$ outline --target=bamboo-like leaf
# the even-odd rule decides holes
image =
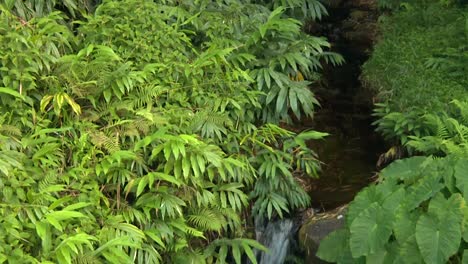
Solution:
[[[0,87],[0,94],[7,94],[13,96],[17,98],[23,99],[23,96],[18,92],[12,89],[5,87]]]
[[[48,96],[44,96],[41,101],[40,106],[40,110],[44,112],[46,108],[51,101],[54,97],[53,95],[46,95]]]

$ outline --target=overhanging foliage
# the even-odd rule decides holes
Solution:
[[[266,249],[251,238],[244,227],[249,215],[254,214],[271,218],[307,206],[310,200],[293,175],[301,172],[316,177],[319,166],[316,155],[307,145],[306,141],[320,139],[326,135],[312,130],[296,134],[278,126],[280,121],[289,122],[291,112],[298,118],[312,115],[317,102],[307,85],[319,78],[318,70],[324,60],[338,65],[342,60],[341,56],[325,51],[330,46],[325,39],[304,34],[301,30],[302,23],[291,16],[297,14],[319,18],[326,13],[319,1],[279,1],[264,3],[260,1],[139,1],[135,0],[105,1],[97,7],[95,1],[2,1],[0,12],[0,189],[0,263],[224,263],[228,261],[239,263],[245,257],[255,262],[253,249]]]

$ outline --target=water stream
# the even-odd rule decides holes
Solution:
[[[372,94],[365,90],[360,83],[361,65],[367,60],[372,44],[373,37],[366,26],[376,21],[375,4],[373,0],[354,0],[350,1],[334,0],[335,6],[329,8],[331,16],[317,24],[312,23],[309,32],[315,35],[327,36],[332,44],[333,50],[343,55],[347,62],[339,67],[324,67],[324,82],[311,88],[318,98],[322,105],[312,120],[305,120],[294,125],[292,129],[298,132],[305,129],[313,129],[331,134],[326,140],[310,142],[309,146],[318,153],[319,157],[323,164],[319,179],[311,180],[308,186],[313,208],[322,211],[331,210],[351,201],[359,190],[366,186],[372,181],[372,177],[376,170],[376,164],[378,157],[384,150],[385,143],[374,131],[372,124]],[[277,264],[288,263],[286,259],[294,253],[287,248],[295,248],[290,245],[297,242],[296,234],[300,224],[290,219],[285,219],[264,223],[256,223],[256,230],[257,240],[269,248],[271,253],[257,253],[259,264]],[[318,263],[313,260],[307,260],[303,263]]]
[[[283,219],[270,222],[265,226],[267,227],[256,226],[257,240],[264,245],[269,248],[269,252],[258,252],[257,257],[259,261],[258,264],[283,264],[285,261],[288,254],[291,242],[294,240],[293,234],[293,230],[295,226],[294,220],[289,219]]]

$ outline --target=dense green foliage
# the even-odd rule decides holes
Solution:
[[[468,242],[468,190],[466,185],[468,170],[468,161],[453,154],[447,157],[436,159],[429,157],[418,156],[394,162],[380,173],[379,184],[366,188],[360,192],[350,205],[348,210],[345,228],[335,232],[328,236],[322,243],[318,256],[330,262],[345,263],[462,263]]]
[[[466,186],[468,171],[467,149],[468,129],[467,74],[468,64],[466,46],[468,35],[467,11],[462,1],[381,1],[382,7],[399,9],[391,16],[382,17],[382,39],[377,45],[372,57],[364,66],[363,78],[370,88],[378,92],[379,102],[376,106],[377,125],[380,132],[397,144],[403,144],[410,152],[419,156],[395,161],[381,172],[377,183],[361,191],[349,206],[344,227],[328,236],[322,243],[318,253],[319,257],[330,262],[349,263],[466,263],[468,259],[468,190]]]
[[[378,103],[376,111],[378,130],[389,139],[405,144],[408,140],[408,136],[418,136],[429,135],[425,123],[424,115],[429,113],[438,115],[449,111],[450,103],[453,99],[464,100],[466,92],[465,88],[468,84],[468,54],[466,48],[468,37],[467,11],[460,5],[440,3],[436,1],[405,1],[401,11],[391,16],[386,16],[381,18],[382,35],[370,59],[363,67],[363,80],[371,89],[378,93],[377,98]]]
[[[230,261],[238,263],[247,257],[255,261],[252,248],[265,249],[250,237],[246,228],[250,216],[273,218],[309,205],[309,197],[295,179],[295,174],[306,174],[315,177],[320,167],[316,155],[306,144],[307,140],[322,138],[326,135],[312,130],[296,134],[280,127],[279,122],[312,115],[317,102],[307,85],[319,79],[318,70],[323,62],[342,63],[342,57],[326,51],[329,45],[325,39],[307,35],[301,31],[302,23],[294,18],[319,18],[327,12],[319,1],[178,1],[174,0],[146,1],[134,0],[106,1],[96,6],[94,1],[3,0],[0,6],[0,207],[0,263],[223,263]]]

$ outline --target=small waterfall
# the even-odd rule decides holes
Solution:
[[[294,221],[290,219],[283,219],[270,222],[265,226],[262,222],[256,220],[256,232],[257,240],[268,248],[269,248],[269,252],[258,252],[257,257],[259,264],[283,264],[288,254],[290,245],[293,241],[293,233],[295,225]]]

